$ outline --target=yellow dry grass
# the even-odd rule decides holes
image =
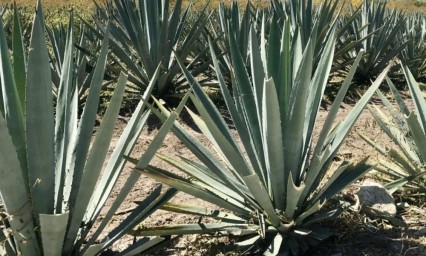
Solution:
[[[42,1],[44,8],[48,9],[55,8],[67,8],[72,7],[76,8],[80,10],[84,10],[89,12],[93,10],[94,5],[92,1],[82,0],[44,0]],[[426,12],[426,0],[390,0],[388,5],[390,8],[394,8],[402,10],[408,12]],[[10,4],[16,1],[17,4],[21,6],[35,6],[37,0],[4,0],[0,0],[0,5],[6,4]],[[238,5],[243,6],[249,1],[256,5],[264,5],[268,2],[264,0],[238,0]],[[224,2],[228,4],[233,0],[210,0],[210,7],[216,7],[220,2]],[[199,0],[193,2],[196,7],[202,7],[209,1],[205,0]],[[362,2],[362,0],[346,0],[347,3],[351,3],[355,6],[359,6]],[[314,0],[315,3],[320,3],[325,0]],[[343,2],[343,0],[339,0],[337,1]]]

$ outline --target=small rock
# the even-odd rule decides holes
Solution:
[[[376,182],[369,180],[365,180],[357,193],[361,204],[364,210],[369,213],[376,217],[384,215],[385,216],[395,216],[397,211],[394,198],[392,196],[382,185]]]

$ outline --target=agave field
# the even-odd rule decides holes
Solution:
[[[56,10],[52,1],[38,1],[32,6],[22,1],[0,7],[0,255],[367,255],[426,255],[426,14],[403,11],[384,1],[353,2],[300,0],[236,1],[221,2],[169,0],[108,0],[87,5],[84,1],[62,3]],[[391,198],[395,213],[385,212],[363,202],[359,191],[365,181],[373,182]]]

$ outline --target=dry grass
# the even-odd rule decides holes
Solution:
[[[79,0],[42,0],[42,5],[46,8],[67,7],[73,6],[80,7],[86,9],[92,9],[94,6],[93,1]],[[11,4],[14,2],[16,2],[18,6],[35,6],[37,2],[37,0],[0,0],[0,5],[5,4]]]
[[[93,9],[94,5],[92,1],[80,0],[42,0],[44,7],[48,9],[57,7],[64,8],[72,6],[77,8],[83,10],[89,11]],[[390,8],[394,8],[408,12],[426,12],[426,0],[390,0],[388,5]],[[16,1],[17,4],[21,6],[35,6],[37,0],[4,0],[0,0],[0,5],[5,4],[10,4]],[[232,0],[210,0],[210,7],[215,7],[221,2],[228,4],[232,2]],[[195,7],[202,7],[209,1],[205,0],[194,1]],[[268,2],[264,0],[251,0],[252,3],[256,5],[264,5]],[[362,3],[362,0],[351,0],[345,2],[351,2],[353,5],[358,6]],[[238,2],[242,7],[250,0],[238,0]],[[314,0],[315,3],[320,3],[324,0]]]

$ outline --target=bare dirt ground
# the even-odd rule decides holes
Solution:
[[[384,220],[376,219],[371,219],[358,212],[346,212],[339,217],[325,224],[337,230],[337,235],[328,239],[318,247],[311,250],[307,255],[353,256],[358,255],[426,255],[426,200],[424,196],[419,198],[396,198],[396,202],[406,202],[410,205],[398,211],[397,217],[407,223],[408,228],[397,227]],[[370,161],[376,163],[379,155],[359,137],[358,133],[365,133],[383,146],[393,146],[391,141],[380,130],[368,110],[364,110],[349,136],[335,158],[336,164],[344,160],[358,162],[366,157],[370,157]],[[233,251],[232,243],[239,239],[234,237],[213,237],[205,235],[188,235],[176,239],[166,248],[154,254],[159,255],[242,255],[245,253]],[[125,212],[135,207],[135,202],[144,199],[159,183],[143,175],[120,209],[120,213],[116,215],[110,229],[126,216]],[[200,221],[198,217],[159,210],[143,222],[143,226],[153,226],[184,223],[196,223]],[[132,156],[136,157],[141,156],[156,134],[161,124],[156,118],[151,117],[134,149]],[[171,132],[166,138],[159,152],[173,157],[184,156],[188,158],[195,159],[190,152]],[[194,198],[186,194],[180,192],[173,198],[173,202],[216,208],[218,207]],[[121,251],[134,241],[135,237],[129,235],[112,246],[113,252]],[[203,142],[207,141],[191,122],[184,117],[184,126]],[[127,165],[117,185],[120,187],[132,170],[132,165]],[[345,103],[340,110],[339,118],[344,118],[353,106]],[[117,138],[127,123],[127,118],[121,118],[116,129]],[[156,158],[150,164],[163,168],[172,168]],[[323,109],[319,114],[319,129],[326,118],[327,110]],[[247,255],[259,254],[255,248],[245,254]],[[358,188],[360,181],[348,189],[353,190]],[[111,201],[117,195],[116,191],[111,195]],[[109,255],[115,255],[112,251]]]

